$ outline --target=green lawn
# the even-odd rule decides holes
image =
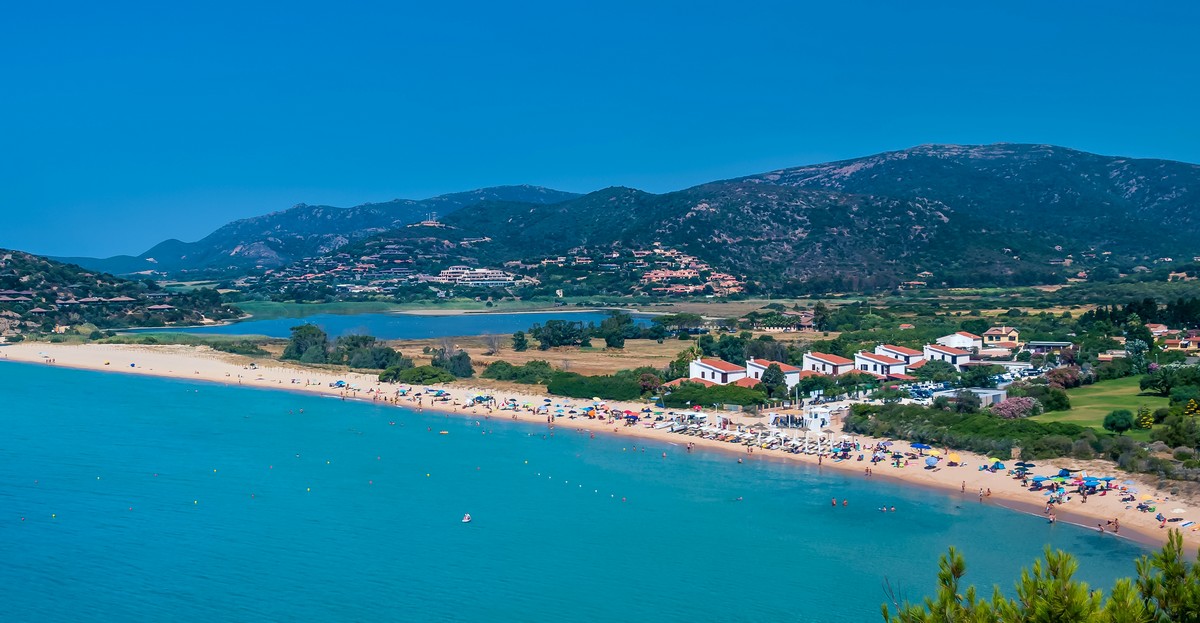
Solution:
[[[1140,393],[1139,382],[1141,377],[1129,377],[1121,379],[1107,381],[1068,390],[1072,408],[1066,411],[1049,412],[1034,418],[1040,421],[1056,421],[1069,422],[1091,427],[1102,431],[1102,420],[1113,410],[1126,409],[1136,414],[1139,407],[1145,405],[1152,410],[1168,406],[1168,399],[1160,396]],[[1149,440],[1149,430],[1135,430],[1129,432],[1128,435],[1138,440]]]

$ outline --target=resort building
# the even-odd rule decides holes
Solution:
[[[855,354],[854,363],[855,370],[887,378],[900,376],[907,378],[907,367],[905,361],[898,359],[865,351],[861,351]]]
[[[903,361],[908,368],[918,367],[918,363],[925,359],[925,354],[921,351],[909,348],[887,344],[880,344],[875,349],[875,354]]]
[[[746,368],[718,359],[702,358],[691,362],[689,366],[689,378],[704,380],[723,385],[731,383],[746,377]]]
[[[951,364],[957,369],[961,369],[963,365],[970,361],[971,352],[962,350],[937,344],[931,344],[924,347],[924,351],[925,359],[932,361],[944,361]]]
[[[968,351],[982,349],[984,345],[983,337],[965,331],[961,331],[938,338],[936,342],[941,345]]]
[[[801,377],[801,369],[790,365],[770,360],[752,358],[746,361],[746,368],[747,378],[760,380],[769,366],[773,364],[779,366],[784,375],[785,381],[788,389],[790,390],[798,384]]]
[[[812,351],[807,353],[803,357],[803,369],[825,375],[840,375],[854,370],[854,361],[839,356]]]

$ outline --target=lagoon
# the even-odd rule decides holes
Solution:
[[[382,339],[426,339],[447,336],[469,336],[491,334],[510,334],[520,330],[526,330],[534,324],[556,319],[598,324],[609,316],[606,312],[582,311],[576,312],[475,313],[449,315],[418,315],[394,313],[375,313],[346,315],[334,314],[320,314],[297,318],[281,318],[266,320],[249,320],[231,324],[207,327],[136,329],[127,332],[162,332],[217,335],[258,335],[276,338],[288,338],[292,327],[306,323],[316,324],[332,337],[353,334],[366,334]],[[635,316],[635,322],[648,324],[648,316]]]
[[[1103,588],[1134,571],[1136,544],[959,497],[796,464],[757,459],[739,465],[734,454],[685,451],[677,445],[565,430],[501,420],[481,420],[280,391],[2,363],[4,436],[0,437],[0,598],[6,620],[181,621],[629,621],[876,621],[886,581],[914,599],[933,590],[937,556],[953,543],[965,553],[970,582],[1010,586],[1047,543],[1080,557],[1080,577]],[[831,508],[830,497],[846,498],[850,506]],[[897,506],[897,513],[879,513],[884,504]]]

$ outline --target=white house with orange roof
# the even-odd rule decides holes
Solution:
[[[854,361],[839,356],[812,351],[803,355],[803,370],[810,371],[826,375],[838,375],[853,371],[854,367]]]
[[[722,385],[731,383],[746,377],[747,371],[745,367],[730,363],[720,359],[706,358],[701,358],[690,362],[689,367],[689,377],[713,382]]]
[[[924,347],[924,351],[925,359],[932,361],[944,361],[954,366],[959,369],[970,360],[971,353],[967,351],[938,344],[929,344]]]
[[[875,349],[875,354],[903,361],[909,369],[918,366],[920,362],[924,360],[925,356],[922,351],[900,346],[885,344],[880,344]]]
[[[802,369],[786,364],[770,360],[752,358],[746,361],[746,368],[747,378],[760,380],[770,365],[778,365],[784,376],[787,387],[789,390],[799,383],[801,376]]]
[[[855,370],[885,377],[896,375],[904,376],[907,372],[907,367],[905,361],[887,356],[865,351],[861,351],[855,354],[854,363]]]
[[[984,347],[984,337],[964,331],[960,331],[955,333],[938,338],[936,342],[941,345],[968,351],[973,349],[978,350]]]

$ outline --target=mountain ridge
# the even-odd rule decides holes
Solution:
[[[57,256],[53,259],[115,274],[131,274],[148,271],[171,273],[187,269],[246,269],[258,266],[277,267],[306,256],[328,252],[358,239],[416,222],[433,212],[444,215],[471,204],[501,198],[519,198],[534,202],[567,200],[577,194],[529,185],[510,185],[445,194],[421,200],[399,199],[383,202],[371,202],[345,208],[323,205],[296,204],[289,208],[233,221],[222,226],[195,242],[184,242],[174,238],[163,241],[138,256],[120,255],[104,258]]]
[[[456,258],[468,264],[496,264],[541,253],[561,254],[580,246],[601,248],[662,243],[697,256],[719,270],[742,274],[764,291],[893,286],[929,275],[946,285],[1058,283],[1111,260],[1125,268],[1177,253],[1195,254],[1200,225],[1200,210],[1196,210],[1200,165],[1166,160],[1106,156],[1045,144],[1001,143],[988,145],[924,145],[852,159],[787,168],[656,194],[620,186],[578,195],[544,189],[529,202],[529,192],[499,193],[485,189],[449,196],[445,230],[356,222],[353,234],[318,232],[326,223],[328,207],[305,208],[311,217],[291,223],[292,230],[253,231],[260,236],[234,253],[279,264],[299,253],[286,245],[299,237],[309,243],[302,248],[323,253],[380,237],[406,241],[418,256]]]

